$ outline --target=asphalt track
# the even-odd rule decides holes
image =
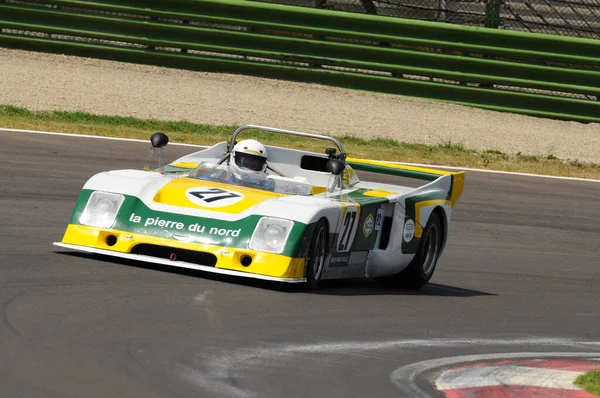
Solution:
[[[81,186],[92,174],[112,168],[142,168],[149,146],[141,143],[17,133],[0,133],[0,397],[303,397],[307,396],[360,397],[436,396],[429,382],[434,367],[451,361],[447,357],[539,354],[600,352],[600,228],[599,183],[468,172],[465,191],[455,211],[449,242],[431,284],[421,292],[387,289],[363,281],[332,282],[316,293],[285,289],[272,284],[102,260],[63,252],[51,243],[60,240]],[[168,146],[167,161],[190,152],[193,148]]]

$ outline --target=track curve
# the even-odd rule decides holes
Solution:
[[[60,239],[82,184],[94,173],[113,168],[141,168],[149,147],[144,143],[3,132],[0,150],[0,321],[0,397],[30,396],[67,397],[144,396],[148,397],[247,396],[407,396],[389,379],[395,370],[418,362],[451,356],[529,352],[599,352],[600,309],[596,306],[600,283],[600,185],[596,183],[468,172],[465,191],[455,212],[448,246],[430,285],[419,293],[382,288],[364,282],[336,282],[315,293],[288,291],[266,283],[105,261],[86,256],[62,254],[50,243]],[[190,152],[191,147],[167,147],[168,161]],[[426,377],[415,383],[434,396]]]

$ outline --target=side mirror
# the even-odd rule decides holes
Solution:
[[[164,171],[164,156],[163,158],[164,147],[168,144],[169,140],[168,136],[161,132],[156,132],[150,137],[151,147],[144,168],[145,171],[152,171],[151,165],[153,156],[155,151],[159,152],[158,153],[158,172],[163,173]]]
[[[157,132],[152,135],[150,139],[153,148],[160,148],[164,147],[168,144],[169,140],[168,136],[165,134],[161,132]]]
[[[340,175],[345,169],[345,163],[342,161],[338,159],[332,159],[327,162],[326,167],[328,171],[335,175]]]

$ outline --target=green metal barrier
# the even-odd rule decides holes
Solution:
[[[357,89],[421,97],[489,109],[584,122],[600,122],[600,42],[559,36],[538,35],[373,16],[233,0],[173,0],[167,2],[144,0],[90,2],[86,1],[59,0],[22,4],[0,3],[0,46],[61,53],[195,70],[246,74],[327,84]]]

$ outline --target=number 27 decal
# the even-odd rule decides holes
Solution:
[[[202,207],[212,207],[210,208],[228,206],[237,203],[245,197],[240,193],[219,188],[209,187],[200,187],[186,190],[186,197],[193,203]]]
[[[193,191],[188,192],[192,195],[202,200],[207,203],[210,203],[219,200],[231,198],[237,198],[242,196],[237,193],[231,192],[218,188],[209,188],[205,190]]]
[[[349,251],[352,245],[358,225],[358,208],[354,205],[348,205],[344,216],[342,225],[340,233],[338,236],[337,249],[338,252],[345,252]]]

